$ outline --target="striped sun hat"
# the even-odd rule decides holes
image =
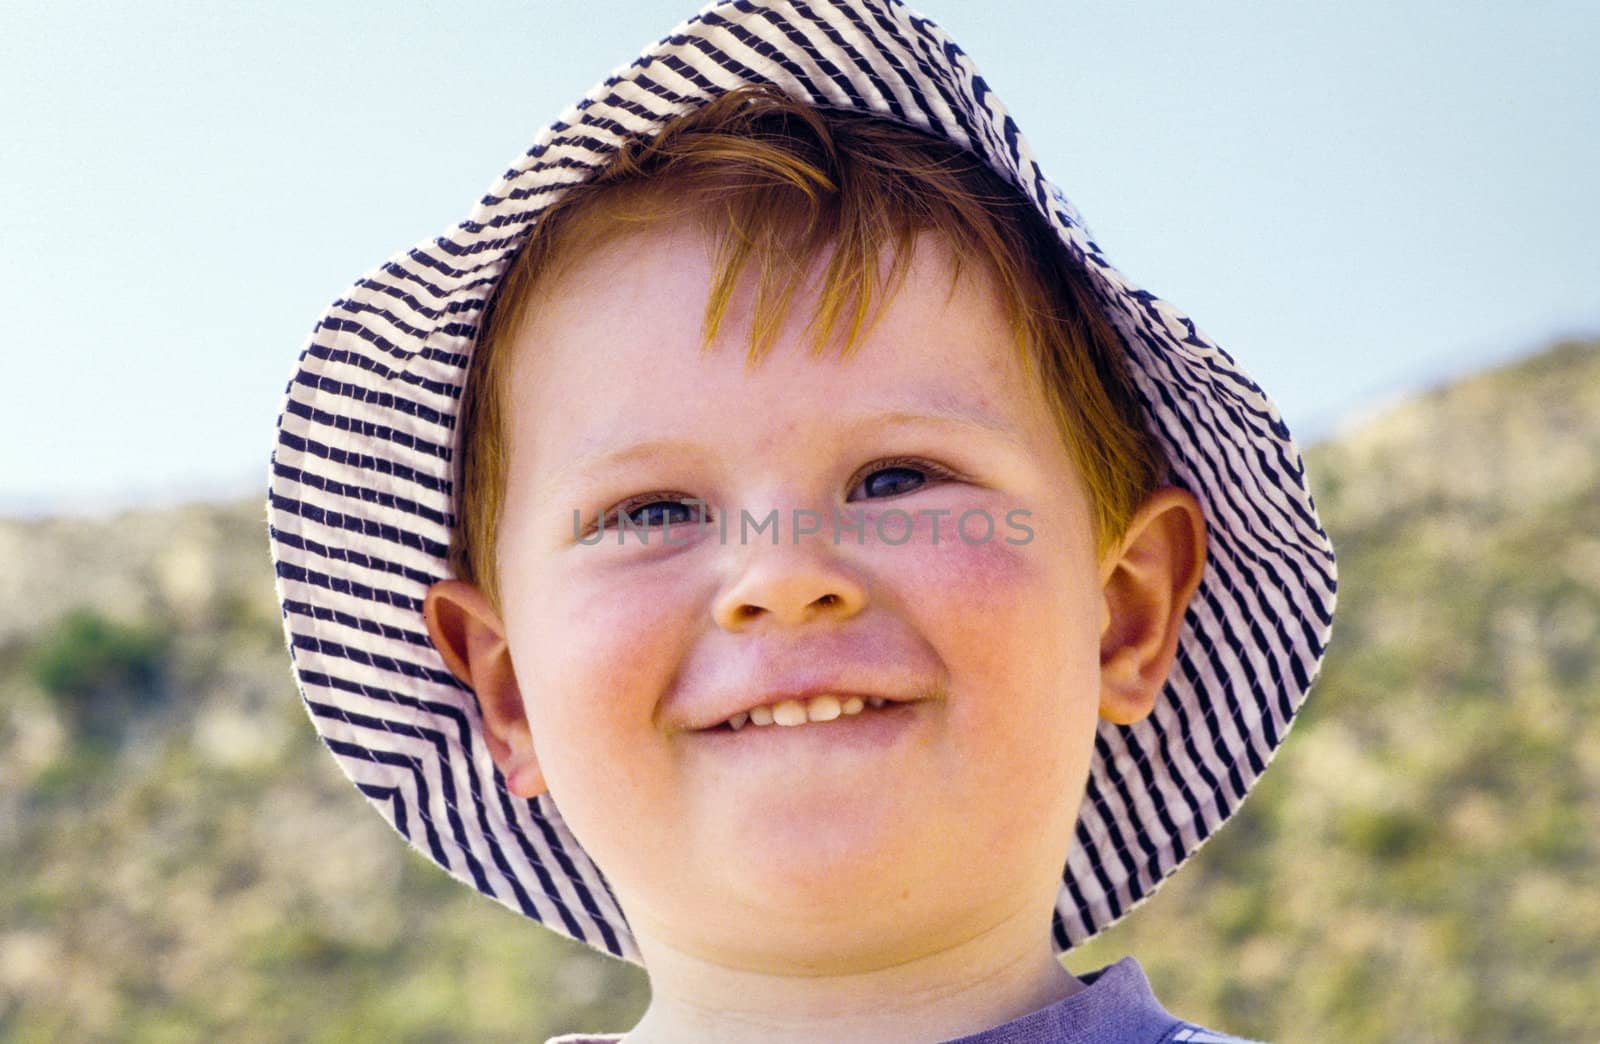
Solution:
[[[1133,285],[1109,265],[1073,207],[1043,175],[1028,144],[968,58],[939,27],[894,0],[735,0],[710,6],[607,79],[547,128],[458,226],[384,263],[346,291],[316,324],[286,391],[271,467],[269,518],[279,597],[299,691],[322,738],[357,787],[408,842],[465,883],[557,931],[626,960],[640,960],[633,937],[603,875],[573,838],[548,794],[531,801],[511,797],[482,739],[475,697],[452,677],[426,635],[420,607],[427,587],[447,576],[456,476],[457,412],[485,303],[545,206],[607,161],[620,145],[741,84],[768,83],[811,105],[877,113],[927,130],[972,150],[1028,197],[1089,274],[1126,348],[1147,420],[1171,464],[1171,481],[1195,492],[1208,517],[1209,562],[1184,622],[1174,673],[1149,718],[1131,727],[1100,723],[1086,794],[1055,906],[1054,940],[1062,951],[1103,929],[1147,897],[1234,812],[1279,746],[1319,667],[1335,601],[1334,557],[1305,485],[1301,458],[1274,406],[1232,360],[1177,309]]]

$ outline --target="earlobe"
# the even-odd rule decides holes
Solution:
[[[1184,614],[1203,574],[1205,559],[1205,525],[1202,510],[1193,495],[1174,486],[1157,490],[1137,511],[1119,545],[1102,565],[1103,605],[1101,644],[1101,718],[1127,726],[1144,719],[1151,712],[1172,667]]]
[[[505,776],[508,790],[517,797],[534,798],[547,789],[535,754],[529,725],[500,617],[485,594],[475,586],[460,580],[446,580],[431,585],[424,599],[423,613],[429,636],[452,674],[475,691],[483,722],[484,738],[492,758]]]

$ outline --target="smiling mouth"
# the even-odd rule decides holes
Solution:
[[[767,706],[761,706],[737,713],[709,731],[739,731],[747,726],[791,728],[813,723],[822,723],[859,715],[870,709],[880,709],[889,702],[882,697],[838,696],[831,694],[822,694],[802,700],[789,699]]]

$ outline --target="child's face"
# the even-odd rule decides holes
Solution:
[[[1089,765],[1099,697],[1099,644],[1106,617],[1088,503],[1041,393],[1022,374],[1002,304],[985,277],[968,271],[953,288],[949,251],[924,236],[904,285],[853,357],[811,356],[803,327],[814,301],[802,293],[772,350],[757,367],[745,366],[746,326],[737,300],[712,351],[701,352],[701,322],[711,269],[703,236],[686,223],[630,235],[591,254],[533,300],[507,391],[509,473],[498,554],[502,618],[543,777],[572,832],[610,879],[649,964],[653,947],[668,946],[725,964],[779,970],[857,967],[925,952],[1019,917],[1045,931]],[[768,694],[819,689],[911,700],[825,723],[712,728]],[[579,542],[573,520],[693,497],[709,502],[712,524],[618,542],[614,515],[596,545]],[[777,509],[779,543],[750,525],[741,539],[740,510],[758,522]],[[815,511],[821,531],[795,538],[794,510]],[[832,527],[833,512],[860,509],[865,531]]]

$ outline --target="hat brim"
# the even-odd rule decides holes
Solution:
[[[490,294],[546,205],[606,162],[623,140],[652,134],[673,117],[744,83],[769,83],[812,105],[876,112],[943,136],[978,154],[1029,198],[1088,273],[1126,347],[1139,396],[1177,482],[1198,496],[1208,520],[1208,564],[1183,625],[1176,667],[1150,718],[1130,728],[1101,722],[1085,799],[1064,871],[1054,922],[1055,946],[1064,950],[1108,926],[1146,898],[1234,812],[1277,749],[1316,675],[1330,631],[1336,584],[1332,549],[1306,488],[1300,455],[1273,405],[1229,357],[1173,306],[1134,286],[1109,264],[1064,196],[1046,179],[1014,123],[963,52],[933,23],[892,0],[741,1],[712,5],[600,84],[547,129],[459,226],[392,259],[351,287],[317,323],[287,388],[271,465],[269,519],[277,586],[298,686],[317,730],[355,785],[410,843],[457,878],[563,934],[635,963],[639,953],[614,896],[549,799],[511,798],[481,738],[476,700],[447,670],[421,625],[422,597],[449,569],[458,409],[480,317]]]

